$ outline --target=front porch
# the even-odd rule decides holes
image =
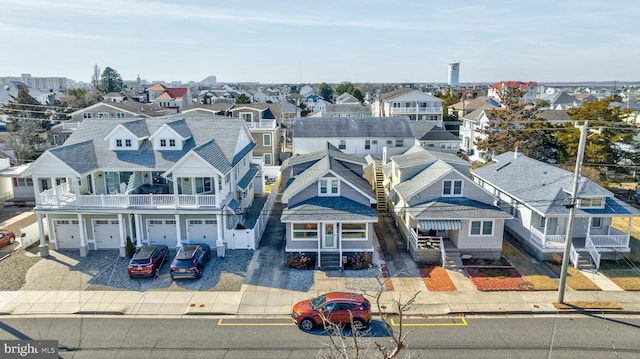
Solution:
[[[607,234],[594,234],[588,233],[583,237],[573,237],[572,244],[579,250],[587,250],[587,242],[591,242],[594,247],[599,250],[629,250],[630,233],[625,233],[619,230],[609,226]],[[532,227],[530,233],[529,241],[542,249],[563,249],[567,233],[561,234],[546,234],[539,229]]]

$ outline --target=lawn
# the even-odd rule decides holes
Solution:
[[[578,270],[572,266],[568,266],[568,268],[566,280],[566,284],[571,288],[575,290],[582,291],[589,291],[602,290],[595,283],[584,275]],[[560,276],[561,269],[561,265],[549,262],[544,262],[544,264],[554,272],[558,276]]]
[[[530,283],[533,288],[532,290],[541,291],[553,291],[558,290],[558,286],[557,282],[544,273],[536,264],[531,261],[531,257],[523,252],[506,240],[503,240],[503,249],[502,254],[526,279],[528,283]]]

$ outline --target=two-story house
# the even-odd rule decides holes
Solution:
[[[500,101],[501,92],[508,87],[516,87],[524,91],[524,93],[520,100],[526,103],[535,103],[537,97],[538,89],[537,91],[538,85],[536,82],[508,81],[501,81],[493,85],[488,88],[488,96],[497,100]]]
[[[373,102],[371,107],[372,111],[372,116],[388,117],[407,116],[411,121],[423,120],[431,122],[443,128],[443,100],[430,94],[413,89],[402,88],[380,95],[378,100]]]
[[[427,121],[416,121],[411,124],[416,138],[423,147],[430,150],[453,153],[458,152],[460,144],[459,138],[445,129]]]
[[[374,194],[368,182],[363,177],[363,171],[366,161],[358,156],[343,153],[334,146],[327,142],[314,152],[292,157],[286,160],[281,167],[281,183],[286,185],[282,193],[282,203],[287,205],[281,216],[281,220],[286,226],[286,241],[285,252],[290,253],[304,253],[314,259],[317,267],[342,267],[347,258],[359,254],[371,254],[374,249],[373,243],[374,233],[373,224],[378,220],[376,212],[372,207],[376,202]]]
[[[508,152],[495,156],[492,164],[471,170],[475,182],[495,195],[499,200],[499,206],[514,216],[506,222],[506,230],[516,238],[522,246],[541,260],[551,260],[553,255],[563,254],[568,229],[574,174],[563,169],[529,158],[516,149],[516,152]],[[640,216],[640,211],[616,198],[614,194],[586,178],[580,178],[571,236],[572,260],[575,265],[579,256],[590,257],[598,267],[601,258],[616,259],[625,253],[630,253],[630,237],[631,223],[634,217]],[[613,226],[613,221],[616,217],[624,219],[627,223],[626,228],[618,229]]]
[[[369,117],[365,118],[355,117],[303,117],[295,120],[292,130],[292,136],[293,154],[303,154],[313,152],[327,141],[345,153],[363,156],[370,155],[378,159],[383,158],[383,152],[386,147],[412,147],[416,141],[409,119],[405,117]]]
[[[108,249],[120,249],[123,256],[127,237],[138,246],[145,244],[164,244],[175,247],[185,243],[202,242],[215,246],[217,240],[227,242],[228,248],[234,248],[233,240],[226,237],[225,232],[243,222],[245,209],[252,205],[254,197],[254,180],[259,180],[259,168],[251,164],[252,154],[255,144],[244,121],[227,117],[213,118],[206,116],[190,117],[169,116],[156,118],[92,119],[82,122],[64,145],[48,150],[29,166],[22,176],[33,180],[35,196],[35,213],[39,224],[42,250],[46,251],[44,223],[48,225],[50,235],[49,242],[57,249],[78,249],[83,257],[91,250]]]
[[[157,83],[147,88],[148,98],[149,102],[158,106],[174,110],[179,113],[183,106],[192,103],[192,97],[190,89],[187,87],[169,87],[159,83]]]
[[[281,133],[280,127],[271,107],[267,104],[261,103],[254,103],[252,104],[239,104],[228,110],[232,117],[241,118],[246,124],[255,140],[256,144],[253,154],[257,162],[261,162],[265,165],[272,166],[279,163]]]
[[[387,187],[389,207],[397,225],[407,242],[407,246],[415,261],[434,262],[444,262],[445,256],[470,256],[496,259],[501,257],[504,225],[504,221],[511,216],[495,205],[495,196],[475,183],[467,174],[470,164],[453,154],[430,151],[420,146],[414,146],[402,154],[389,157],[389,162],[383,166],[384,180]]]

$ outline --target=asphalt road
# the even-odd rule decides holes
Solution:
[[[59,341],[61,358],[171,358],[314,358],[326,351],[330,341],[328,335],[320,329],[310,333],[303,332],[291,323],[288,318],[268,319],[252,319],[197,317],[154,319],[126,317],[112,318],[87,317],[81,318],[10,318],[0,320],[0,340],[29,339],[51,339]],[[407,354],[412,358],[560,358],[640,358],[640,317],[631,318],[592,316],[561,316],[557,317],[485,318],[438,318],[406,321],[404,329],[409,332]],[[361,357],[380,357],[370,352],[374,341],[384,345],[389,344],[389,337],[376,320],[367,337],[361,339]],[[347,334],[345,343],[352,344],[352,338]]]

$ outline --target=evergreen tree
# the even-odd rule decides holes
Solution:
[[[0,113],[7,115],[7,129],[9,133],[8,141],[18,163],[22,163],[33,160],[39,156],[43,151],[42,145],[45,141],[44,133],[48,126],[50,113],[47,109],[47,106],[43,105],[30,95],[28,89],[24,86],[19,86],[17,96],[11,96],[12,100],[2,106]]]
[[[100,82],[98,88],[102,93],[117,92],[121,91],[124,87],[124,83],[119,73],[115,70],[109,67],[106,67],[101,76]]]
[[[333,101],[333,88],[329,84],[322,82],[319,86],[318,91],[320,96],[325,100],[331,102]]]
[[[235,99],[235,103],[238,104],[247,104],[251,103],[251,98],[245,94],[241,94]]]

